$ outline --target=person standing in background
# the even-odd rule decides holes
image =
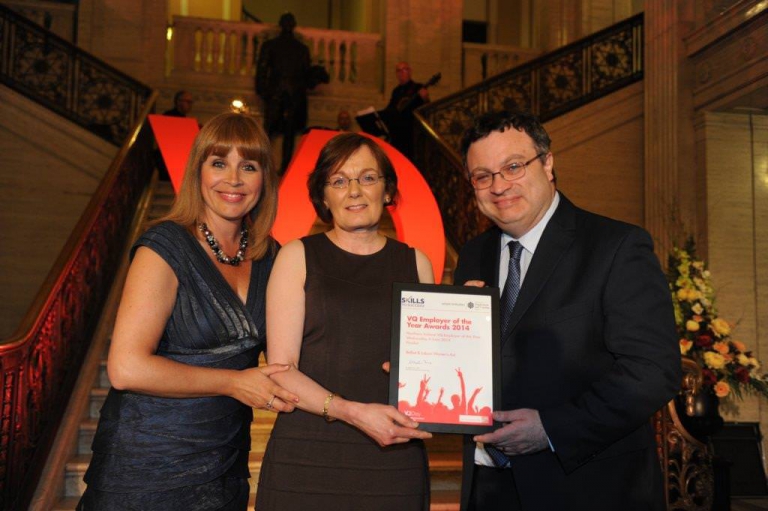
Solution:
[[[163,115],[177,117],[187,117],[191,110],[194,101],[191,93],[185,90],[180,90],[174,94],[174,108],[168,110],[162,113]]]
[[[255,83],[256,93],[264,101],[265,129],[271,140],[276,135],[283,135],[280,173],[284,173],[292,157],[295,136],[305,128],[307,123],[307,79],[310,66],[310,49],[296,38],[294,31],[297,23],[293,13],[284,13],[279,20],[281,31],[279,36],[264,42],[259,55]]]
[[[339,131],[352,131],[352,119],[350,113],[346,110],[343,109],[339,111],[337,118],[337,125],[336,129]]]
[[[421,106],[429,101],[429,94],[424,85],[413,81],[411,67],[407,62],[397,62],[395,70],[398,84],[393,90],[388,104],[382,114],[389,130],[391,144],[407,157],[412,160],[413,144],[413,132],[414,110]]]

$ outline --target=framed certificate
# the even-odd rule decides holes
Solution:
[[[494,429],[492,411],[500,405],[500,377],[499,290],[495,288],[394,283],[393,291],[392,344],[389,400],[391,404],[420,424],[420,429],[433,432],[476,434],[484,433]]]

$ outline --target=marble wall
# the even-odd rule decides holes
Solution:
[[[0,167],[0,187],[3,191],[0,210],[0,288],[0,337],[4,339],[13,334],[27,310],[117,152],[118,148],[7,88],[0,85],[0,151],[3,155],[3,163]]]
[[[551,138],[557,178],[557,187],[577,205],[596,213],[638,225],[643,225],[644,213],[643,158],[643,83],[637,83],[545,123]]]
[[[705,168],[708,235],[706,250],[717,298],[716,305],[720,315],[734,325],[733,338],[747,344],[764,364],[768,364],[768,114],[705,112],[696,126]],[[726,420],[760,422],[763,435],[768,431],[768,401],[752,397],[724,406]],[[763,371],[768,370],[768,365],[764,365]]]
[[[161,83],[164,69],[164,56],[166,49],[166,35],[167,13],[166,2],[153,0],[138,0],[127,2],[120,0],[80,0],[78,6],[78,46],[91,53],[127,74],[153,87]]]

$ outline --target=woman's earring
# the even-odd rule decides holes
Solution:
[[[386,205],[390,204],[391,201],[389,196],[385,196],[384,204]]]

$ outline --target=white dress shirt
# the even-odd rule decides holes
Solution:
[[[499,265],[499,281],[497,283],[501,293],[506,282],[510,257],[508,245],[509,241],[518,241],[523,247],[520,262],[520,272],[521,276],[520,283],[522,287],[526,274],[538,244],[547,225],[556,210],[560,200],[557,190],[551,204],[547,211],[540,221],[530,230],[518,239],[513,238],[512,236],[504,232],[501,234]],[[484,466],[493,467],[495,466],[490,456],[486,453],[482,443],[478,442],[475,452],[475,464]],[[550,447],[554,452],[552,444],[548,440]]]

